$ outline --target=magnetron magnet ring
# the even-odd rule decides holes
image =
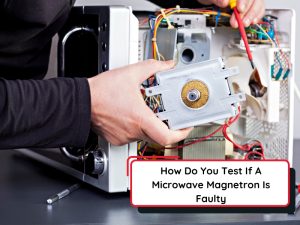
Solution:
[[[181,97],[183,102],[187,107],[195,109],[199,109],[204,106],[208,102],[209,96],[209,91],[207,85],[202,82],[198,80],[194,80],[190,81],[183,86],[181,93]]]

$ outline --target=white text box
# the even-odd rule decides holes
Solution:
[[[166,161],[136,160],[131,163],[131,203],[133,206],[150,207],[233,207],[283,207],[289,205],[289,163],[286,161],[204,161]]]

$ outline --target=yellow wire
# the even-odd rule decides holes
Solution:
[[[170,8],[170,9],[163,10],[160,12],[163,12],[156,17],[156,22],[154,26],[153,36],[152,43],[157,42],[156,37],[157,39],[157,31],[160,24],[163,19],[167,19],[168,25],[169,29],[170,27],[170,26],[168,18],[170,15],[178,13],[188,13],[206,15],[218,15],[218,14],[225,17],[231,17],[231,15],[226,13],[220,13],[212,11],[203,11],[187,9],[174,8]],[[157,52],[160,56],[161,55],[158,50],[156,43],[154,44],[153,45],[153,49],[154,59],[157,59]]]
[[[253,39],[249,39],[247,40],[251,42],[264,43],[268,43],[272,44],[273,43],[269,40],[259,40]]]

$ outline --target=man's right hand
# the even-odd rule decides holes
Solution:
[[[265,12],[265,5],[264,0],[237,0],[237,8],[240,14],[243,21],[244,26],[247,27],[252,23],[254,24],[258,23],[260,19],[264,16]],[[199,0],[197,1],[203,4],[214,4],[222,8],[228,7],[229,5],[230,0]],[[230,22],[232,27],[237,28],[238,28],[238,24],[234,14],[231,17]]]
[[[164,62],[152,60],[148,60],[142,62],[106,72],[92,78],[88,78],[91,94],[91,111],[92,127],[97,134],[101,135],[109,142],[115,145],[121,145],[138,140],[143,140],[157,143],[164,146],[178,142],[186,138],[192,128],[175,131],[171,130],[159,119],[156,116],[145,103],[140,90],[142,82],[157,72],[171,69],[174,65],[173,61]]]

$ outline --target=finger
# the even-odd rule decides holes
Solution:
[[[143,61],[132,65],[128,67],[130,71],[129,73],[132,75],[135,75],[137,80],[139,83],[140,84],[142,83],[151,76],[158,72],[159,72],[171,69],[175,66],[175,62],[173,60],[167,61],[159,61],[151,59],[149,60]]]
[[[244,26],[247,27],[252,23],[252,22],[257,23],[260,18],[259,18],[261,15],[261,8],[264,8],[264,3],[263,5],[262,1],[255,1],[249,9],[245,15],[243,19]]]
[[[237,4],[237,8],[238,10],[241,14],[245,14],[253,4],[254,2],[254,0],[238,0]],[[261,1],[263,0],[258,0]]]
[[[234,14],[233,13],[230,19],[230,23],[233,28],[238,28],[238,23]]]
[[[158,118],[156,116],[149,108],[146,108],[145,119],[142,124],[143,124],[142,130],[149,138],[153,140],[157,143],[163,146],[165,146],[171,144],[176,143],[186,138],[192,129],[190,129],[192,128],[175,131],[169,129],[166,124],[165,124]]]
[[[243,20],[245,13],[246,12],[247,12],[252,5],[254,0],[239,0],[237,3],[237,7],[239,14],[240,12],[240,16]],[[230,23],[233,28],[238,28],[238,23],[234,14],[233,13],[230,19]]]
[[[260,11],[257,16],[253,21],[253,24],[256,24],[264,17],[265,13],[265,7],[263,3],[261,8],[260,6]]]
[[[224,8],[228,6],[229,4],[229,0],[213,0],[212,3],[222,8]]]

